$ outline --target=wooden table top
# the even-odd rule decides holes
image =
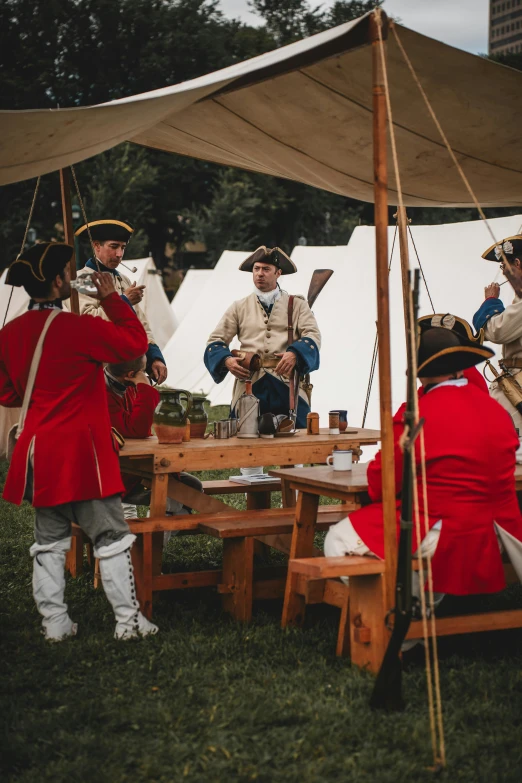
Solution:
[[[319,435],[308,435],[305,430],[298,430],[294,436],[269,439],[262,438],[242,439],[237,437],[225,439],[193,439],[189,442],[178,444],[159,444],[155,435],[145,439],[128,439],[120,452],[120,458],[125,465],[130,461],[153,458],[154,472],[173,472],[181,470],[204,470],[267,465],[291,465],[297,463],[324,463],[327,457],[335,448],[353,444],[373,445],[379,442],[381,433],[377,430],[349,428],[345,433],[337,435],[329,435],[327,429],[322,429]]]
[[[319,466],[304,468],[289,468],[269,471],[270,475],[289,481],[303,490],[307,487],[324,490],[326,496],[329,489],[337,492],[356,493],[367,491],[368,487],[367,478],[367,463],[354,464],[351,471],[335,471],[329,466]],[[522,465],[517,464],[515,472],[516,491],[522,491]]]
[[[352,470],[348,471],[334,471],[332,467],[322,465],[313,467],[281,469],[268,471],[270,475],[281,478],[299,486],[304,490],[307,486],[326,491],[331,490],[354,493],[367,491],[368,486],[367,479],[367,463],[358,463],[353,465]]]

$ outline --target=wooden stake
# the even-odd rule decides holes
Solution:
[[[387,137],[386,130],[387,114],[378,29],[378,25],[382,24],[382,37],[384,41],[387,34],[386,15],[378,10],[373,13],[370,25],[370,40],[372,44],[373,84],[373,139],[374,161],[374,192],[376,244],[377,324],[379,355],[380,414],[382,470],[382,495],[384,526],[385,580],[385,609],[393,608],[397,560],[397,540],[393,428],[391,405],[391,369],[387,234],[388,230],[387,173]]]
[[[74,230],[72,218],[72,206],[70,186],[70,168],[60,169],[60,181],[63,221],[65,242],[75,247],[75,243]],[[78,292],[72,288],[70,297],[71,307],[71,311],[76,314],[80,314]],[[76,280],[76,259],[74,251],[70,261],[70,274],[71,280]]]

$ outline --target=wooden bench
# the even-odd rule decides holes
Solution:
[[[289,573],[297,576],[296,592],[304,598],[306,604],[324,603],[338,607],[341,611],[336,650],[336,655],[350,655],[353,663],[359,666],[366,666],[372,671],[378,671],[377,647],[387,640],[382,627],[384,599],[383,588],[384,561],[369,557],[345,556],[294,559],[289,561]],[[522,610],[506,610],[439,618],[435,620],[436,635],[450,635],[522,627]],[[411,623],[406,639],[423,639],[422,621],[418,620]],[[510,563],[504,563],[505,581],[509,584],[519,582],[518,578]],[[338,580],[342,576],[349,576],[350,586]],[[414,570],[419,570],[419,561],[413,558],[412,565]],[[431,623],[428,623],[428,631],[431,636]]]
[[[254,537],[267,536],[288,535],[292,532],[294,521],[294,509],[283,508],[257,511],[252,514],[241,512],[234,518],[226,518],[223,514],[206,521],[198,517],[198,531],[223,540],[223,554],[222,581],[218,586],[218,591],[223,595],[223,608],[236,619],[245,622],[250,621],[252,614],[252,602],[254,597],[259,597],[259,584],[256,589],[253,558],[254,552]],[[344,506],[327,505],[318,507],[317,530],[325,530],[345,517],[347,512]],[[263,597],[270,598],[278,598],[284,595],[286,568],[277,580],[273,580],[271,587],[266,586]]]
[[[264,508],[270,508],[272,492],[281,491],[281,484],[280,480],[274,480],[261,485],[240,484],[229,480],[209,480],[203,482],[204,495],[212,496],[223,494],[247,494],[247,508],[251,509]],[[86,547],[87,556],[89,564],[93,563],[92,546],[78,526],[73,523],[71,549],[67,554],[66,561],[66,568],[74,578],[83,572],[84,547]],[[208,512],[222,513],[224,509],[220,506],[210,506]],[[189,502],[195,490],[185,487],[186,496],[185,500]]]
[[[244,494],[281,491],[281,483],[279,480],[267,481],[262,484],[242,484],[228,480],[208,480],[202,482],[205,494],[213,495],[220,494]]]

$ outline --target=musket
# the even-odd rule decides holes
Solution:
[[[403,443],[403,458],[400,530],[395,595],[395,604],[386,617],[387,626],[393,614],[394,620],[391,635],[374,687],[370,702],[370,707],[394,711],[403,710],[401,649],[411,622],[413,609],[412,588],[412,547],[415,441],[424,421],[417,421],[415,358],[412,351],[416,351],[416,331],[419,285],[419,270],[415,269],[414,288],[410,295],[413,299],[407,326],[407,355],[408,361],[406,410],[404,414],[405,436]]]
[[[310,308],[311,308],[324,287],[333,274],[333,270],[329,269],[316,269],[313,273],[309,286],[307,301]]]

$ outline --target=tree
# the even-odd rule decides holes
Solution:
[[[285,45],[359,17],[381,5],[384,0],[337,0],[331,8],[324,10],[322,5],[313,7],[305,0],[285,0],[284,4],[278,0],[249,0],[249,7],[264,20],[267,30],[273,37],[279,46]]]

